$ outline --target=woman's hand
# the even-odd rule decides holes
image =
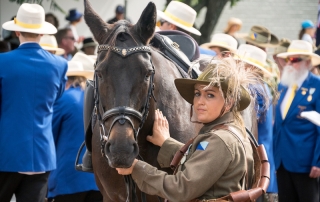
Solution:
[[[138,161],[139,160],[135,159],[134,160],[131,167],[129,168],[116,168],[116,169],[118,172],[118,174],[123,175],[130,175],[132,172],[135,165]]]
[[[155,145],[160,146],[160,148],[165,141],[165,140],[170,137],[169,129],[169,125],[167,120],[166,117],[164,117],[162,113],[158,108],[155,112],[155,118],[153,128],[153,135],[151,136],[147,136],[147,140]]]

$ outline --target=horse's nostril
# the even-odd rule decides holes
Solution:
[[[139,148],[137,143],[134,143],[133,146],[133,154],[137,156],[139,153]]]
[[[111,146],[110,142],[107,142],[105,146],[105,154],[110,154],[110,146]]]

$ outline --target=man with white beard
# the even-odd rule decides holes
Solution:
[[[301,112],[306,111],[315,111],[320,112],[320,78],[312,74],[309,70],[314,66],[320,64],[320,57],[312,52],[312,47],[310,43],[300,40],[293,40],[288,48],[287,52],[278,54],[277,57],[285,64],[278,89],[281,94],[275,109],[274,136],[274,155],[275,165],[277,172],[277,177],[279,196],[279,201],[284,202],[290,201],[291,202],[319,202],[319,189],[317,179],[320,175],[320,127],[305,119],[300,116]]]

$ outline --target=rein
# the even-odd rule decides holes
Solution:
[[[154,94],[154,85],[153,81],[154,79],[155,69],[151,59],[150,60],[152,67],[153,71],[149,79],[147,98],[143,108],[141,112],[128,106],[120,106],[112,108],[104,112],[102,107],[102,113],[100,113],[99,108],[100,104],[99,100],[100,98],[99,94],[98,81],[99,79],[95,71],[94,80],[94,99],[95,101],[94,112],[99,122],[100,139],[101,147],[101,153],[104,158],[108,161],[108,157],[106,154],[106,146],[112,129],[114,125],[118,122],[122,125],[124,125],[126,121],[130,124],[134,132],[134,137],[136,142],[140,130],[143,126],[149,112],[150,102],[151,97],[156,101]],[[111,51],[119,55],[124,58],[132,54],[137,53],[147,53],[151,55],[151,48],[148,46],[139,46],[126,49],[114,46],[104,45],[98,45],[98,54],[102,51]],[[124,176],[126,185],[127,197],[126,201],[129,202],[130,190],[130,186],[131,188],[132,201],[137,201],[136,190],[136,185],[130,174],[129,176]],[[115,117],[112,122],[107,132],[103,124],[110,118]],[[130,116],[136,118],[140,123],[138,128],[136,130]],[[145,195],[142,191],[141,194],[142,201],[146,201]],[[138,156],[143,160],[140,155]],[[97,65],[96,61],[95,68]]]

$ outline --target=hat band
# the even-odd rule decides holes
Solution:
[[[41,28],[42,26],[42,24],[30,24],[24,23],[20,21],[18,21],[15,17],[14,19],[14,23],[24,28],[35,29]]]
[[[268,43],[270,41],[269,38],[270,37],[266,37],[258,33],[254,32],[251,31],[249,34],[249,36],[252,40],[263,43]]]
[[[288,49],[287,53],[288,52],[305,52],[312,53],[310,51],[301,49]]]
[[[252,58],[247,57],[242,60],[246,60],[254,63],[258,65],[263,67],[265,65],[263,63],[257,60]]]
[[[194,25],[181,19],[173,15],[167,11],[165,11],[164,14],[168,17],[177,22],[183,25],[188,27],[192,27]]]
[[[40,46],[44,46],[54,48],[58,48],[58,47],[51,44],[47,44],[41,43]]]

